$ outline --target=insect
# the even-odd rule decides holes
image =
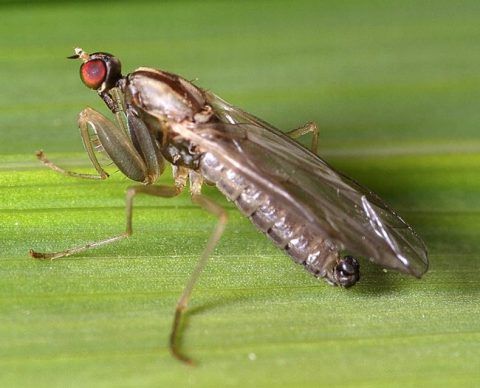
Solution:
[[[170,350],[175,357],[187,363],[193,362],[179,348],[179,327],[195,284],[227,224],[227,213],[221,206],[201,193],[202,183],[213,183],[261,231],[269,237],[297,263],[301,264],[316,277],[323,278],[330,284],[346,287],[354,285],[360,278],[359,263],[353,255],[367,257],[383,267],[420,277],[428,270],[427,250],[423,242],[410,226],[375,194],[334,169],[317,155],[318,130],[314,122],[285,134],[260,119],[231,105],[212,93],[198,87],[180,76],[164,71],[142,67],[125,76],[121,75],[121,64],[118,58],[105,52],[88,53],[77,47],[71,59],[81,59],[80,76],[86,86],[96,91],[115,117],[115,123],[89,107],[80,112],[78,122],[85,149],[97,174],[84,174],[65,170],[50,161],[41,150],[36,155],[46,166],[65,175],[88,179],[107,179],[108,175],[97,158],[97,150],[105,153],[124,175],[139,184],[128,188],[126,195],[126,231],[116,236],[59,252],[43,253],[31,250],[30,256],[40,259],[52,259],[67,256],[123,239],[131,235],[133,199],[138,193],[167,198],[179,195],[188,184],[192,201],[219,219],[177,303],[170,338]],[[174,185],[155,185],[167,162],[172,165]],[[292,140],[309,132],[313,133],[311,151]]]

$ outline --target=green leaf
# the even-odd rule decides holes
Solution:
[[[0,386],[334,386],[476,386],[480,381],[479,231],[480,227],[480,138],[478,134],[480,90],[478,39],[478,2],[351,1],[247,2],[95,2],[28,5],[13,2],[0,6],[0,246]],[[125,241],[56,261],[36,261],[28,257],[28,249],[54,252],[124,232],[124,191],[131,183],[118,173],[105,182],[77,180],[59,175],[39,165],[33,153],[41,147],[54,162],[76,171],[91,171],[75,126],[77,113],[87,105],[106,112],[101,101],[78,80],[78,62],[64,60],[77,44],[88,51],[109,51],[121,57],[125,74],[139,66],[151,66],[177,72],[287,131],[313,119],[320,124],[320,154],[339,169],[377,192],[416,228],[430,250],[431,269],[421,281],[362,262],[362,281],[349,291],[332,287],[314,278],[277,249],[211,187],[204,192],[225,206],[229,215],[229,226],[195,289],[182,338],[184,351],[199,363],[190,369],[169,356],[168,339],[176,302],[216,222],[191,203],[187,194],[167,200],[139,196],[135,201],[133,236]],[[167,170],[160,183],[172,182]]]

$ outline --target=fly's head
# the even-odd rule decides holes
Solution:
[[[97,90],[100,93],[108,92],[108,90],[116,86],[119,80],[122,79],[121,70],[121,64],[118,58],[110,54],[102,52],[97,52],[92,54],[88,54],[80,48],[75,48],[75,54],[67,58],[70,59],[81,59],[83,62],[80,68],[80,76],[82,81],[88,88]]]
[[[346,288],[350,287],[354,285],[359,281],[360,277],[360,266],[358,262],[354,257],[350,256],[345,256],[338,261],[333,270],[333,276],[335,284],[340,286]]]

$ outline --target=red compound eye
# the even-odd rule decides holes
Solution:
[[[84,84],[88,87],[92,89],[98,89],[104,81],[106,77],[107,70],[105,64],[102,60],[98,59],[93,59],[81,65],[80,72],[81,78]]]

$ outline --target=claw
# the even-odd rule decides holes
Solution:
[[[33,258],[41,260],[50,259],[52,258],[51,254],[38,252],[32,249],[29,250],[29,255]]]

